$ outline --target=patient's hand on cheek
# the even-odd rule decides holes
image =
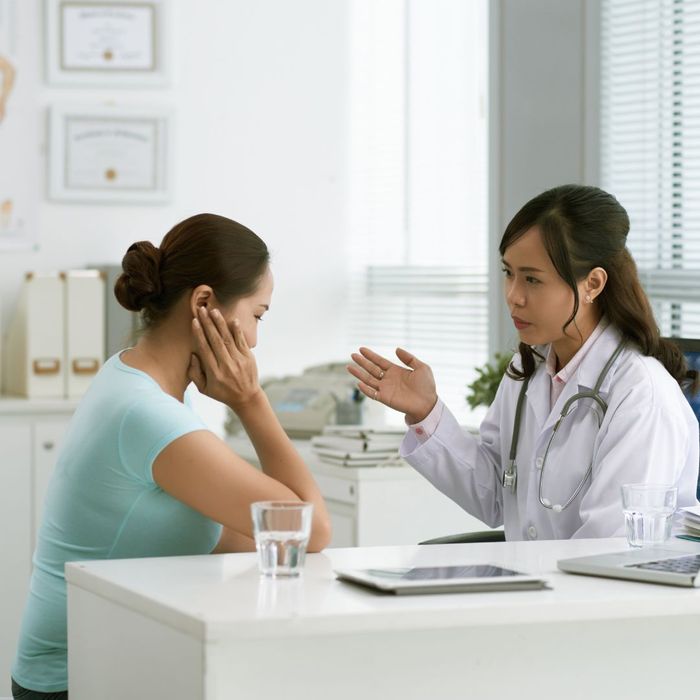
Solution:
[[[262,391],[259,384],[256,362],[239,324],[234,320],[232,331],[229,329],[221,313],[214,309],[210,314],[205,307],[199,307],[198,317],[192,320],[192,330],[195,341],[195,352],[191,355],[188,376],[202,393],[226,404],[235,411],[244,407]]]

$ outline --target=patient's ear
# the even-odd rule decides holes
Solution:
[[[200,285],[193,289],[190,295],[190,310],[193,318],[198,316],[198,309],[201,307],[205,307],[209,310],[213,309],[214,299],[214,294],[212,288],[207,285]]]

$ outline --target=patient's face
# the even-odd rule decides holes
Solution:
[[[262,278],[256,291],[249,296],[238,300],[229,306],[220,309],[230,328],[235,318],[239,320],[243,333],[250,348],[254,348],[257,344],[258,324],[270,307],[273,288],[273,277],[269,266]]]

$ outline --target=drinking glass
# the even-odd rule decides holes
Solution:
[[[267,501],[251,503],[251,511],[260,572],[265,576],[276,577],[292,577],[300,575],[303,568],[311,527],[313,507],[312,503],[293,501]]]
[[[670,537],[673,517],[676,509],[677,497],[677,487],[665,484],[626,484],[622,486],[623,509],[625,518],[627,542],[630,546],[638,548],[662,544]]]

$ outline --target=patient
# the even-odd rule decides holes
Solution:
[[[320,551],[330,540],[329,515],[312,476],[281,427],[260,385],[252,349],[256,346],[258,325],[270,307],[273,284],[267,247],[259,237],[240,224],[220,216],[200,214],[175,225],[158,248],[146,241],[132,244],[123,259],[123,272],[115,286],[116,297],[126,309],[141,312],[145,331],[136,345],[111,357],[96,376],[73,417],[49,487],[34,559],[34,568],[12,675],[14,698],[67,698],[66,586],[63,572],[66,561],[201,554],[255,549],[249,505],[258,500],[303,500],[315,504],[309,551]],[[204,394],[226,404],[236,413],[256,449],[263,471],[248,464],[206,427],[189,406],[184,393],[191,381]]]

